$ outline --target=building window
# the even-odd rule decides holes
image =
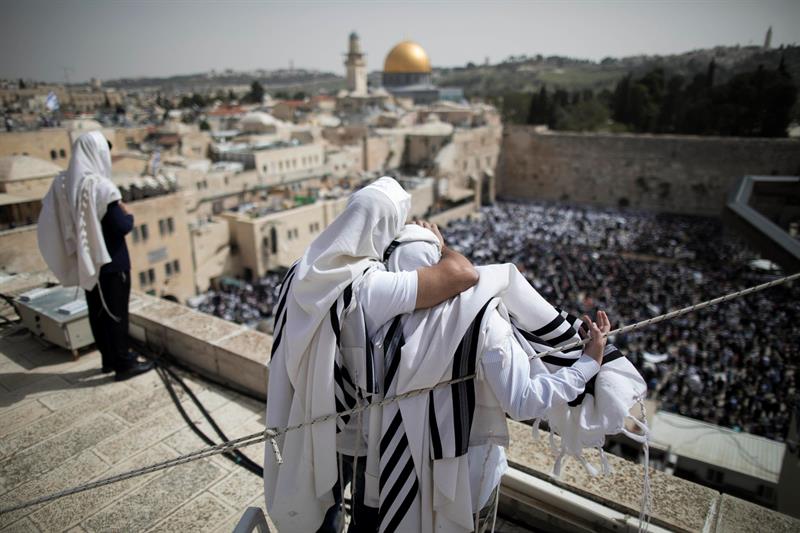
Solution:
[[[142,271],[143,272],[139,272],[139,279],[140,287],[145,287],[147,284],[147,277],[146,272]]]
[[[175,273],[179,273],[180,271],[180,264],[178,259],[174,259],[172,263],[173,267],[172,266],[174,274]]]
[[[135,243],[139,242],[140,238],[139,227],[135,225],[132,229],[132,238],[134,243]]]
[[[292,239],[292,230],[287,230],[287,239],[290,240]]]
[[[169,217],[166,219],[168,232],[171,234],[175,232],[175,226],[173,217]]]
[[[57,154],[56,150],[51,150],[50,153],[51,159],[54,160],[58,157]]]
[[[153,268],[149,268],[151,269],[148,269],[148,281],[150,284],[155,283],[155,271]]]
[[[66,153],[64,149],[60,149],[59,152],[60,159],[61,158],[66,158]]]
[[[140,228],[141,235],[142,241],[147,241],[149,237],[149,232],[147,224],[142,224]]]
[[[171,262],[167,262],[164,266],[165,266],[165,275],[168,277],[172,275],[172,264]]]
[[[164,219],[159,219],[158,223],[159,229],[159,233],[162,237],[166,232],[166,220]]]

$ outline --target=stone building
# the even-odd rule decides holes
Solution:
[[[0,156],[24,155],[51,161],[63,168],[67,166],[71,153],[71,145],[79,135],[87,131],[100,130],[113,145],[112,156],[118,152],[126,150],[127,146],[140,143],[147,136],[147,129],[143,127],[121,128],[102,128],[100,124],[94,121],[64,121],[64,127],[54,128],[45,128],[29,131],[0,132]]]
[[[53,179],[62,169],[56,165],[45,160],[27,156],[8,156],[0,158],[0,229],[4,229],[35,224],[41,207],[41,200],[47,192]]]
[[[182,192],[165,191],[160,194],[146,198],[127,202],[127,206],[134,217],[134,230],[126,237],[131,260],[131,269],[132,287],[137,290],[159,296],[171,296],[183,301],[195,294],[194,279],[194,269],[189,228]]]
[[[353,31],[349,37],[349,45],[345,61],[346,71],[347,89],[351,95],[367,95],[367,71],[366,67],[365,54],[362,52],[358,35]]]

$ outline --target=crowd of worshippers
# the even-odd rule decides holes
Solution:
[[[482,220],[460,220],[442,230],[449,243],[477,264],[513,262],[545,297],[575,315],[603,308],[622,326],[775,278],[754,270],[748,264],[755,254],[734,236],[724,233],[719,221],[710,218],[649,214],[540,204],[504,203],[482,209]],[[790,334],[800,318],[800,288],[780,286],[690,314],[613,339],[615,344],[629,357],[648,381],[649,394],[660,402],[659,408],[726,427],[783,441],[797,396],[800,349]]]
[[[769,280],[747,265],[754,253],[732,235],[724,234],[719,221],[708,218],[529,203],[502,203],[482,209],[481,218],[454,221],[441,230],[451,246],[477,264],[513,262],[544,297],[576,315],[604,308],[623,325]],[[616,338],[615,342],[646,377],[651,397],[659,399],[660,408],[704,421],[783,441],[797,396],[799,347],[786,336],[800,317],[800,289],[777,287]],[[208,293],[198,309],[228,320],[252,325],[271,316],[282,274],[270,273],[252,283],[230,283]]]
[[[256,326],[262,321],[271,317],[277,300],[277,290],[284,274],[271,272],[251,283],[243,280],[228,280],[220,284],[219,289],[210,289],[204,294],[204,298],[196,308],[201,311],[236,323]]]

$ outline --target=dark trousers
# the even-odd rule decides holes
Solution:
[[[131,285],[129,271],[121,272],[100,273],[98,284],[93,290],[85,292],[89,315],[90,325],[97,347],[102,355],[102,366],[117,371],[124,371],[131,367],[135,360],[135,356],[129,352],[128,331],[129,318],[128,313],[128,307]],[[116,317],[118,321],[111,317],[108,311]],[[103,299],[108,310],[103,306]],[[100,293],[102,289],[102,299]]]
[[[366,456],[358,459],[358,469],[355,489],[356,495],[351,523],[348,528],[348,533],[370,533],[378,531],[378,509],[367,507],[364,503]],[[332,489],[335,503],[326,513],[323,523],[316,533],[337,533],[340,521],[344,519],[340,512],[340,506],[342,499],[343,488],[353,481],[353,468],[354,456],[341,455],[342,463],[342,475],[344,479],[339,479]]]

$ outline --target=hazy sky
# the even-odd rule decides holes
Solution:
[[[762,44],[767,27],[773,26],[773,45],[800,43],[800,0],[720,1],[441,1],[437,2],[357,1],[300,2],[232,1],[219,2],[98,0],[0,0],[0,78],[27,78],[63,82],[67,66],[71,81],[200,72],[215,69],[286,68],[291,59],[296,67],[313,68],[343,73],[342,57],[350,30],[359,32],[370,70],[381,70],[383,58],[394,43],[413,38],[427,50],[435,66],[452,66],[483,62],[487,56],[493,63],[515,54],[561,55],[594,59],[641,54],[668,54],[717,45]]]

